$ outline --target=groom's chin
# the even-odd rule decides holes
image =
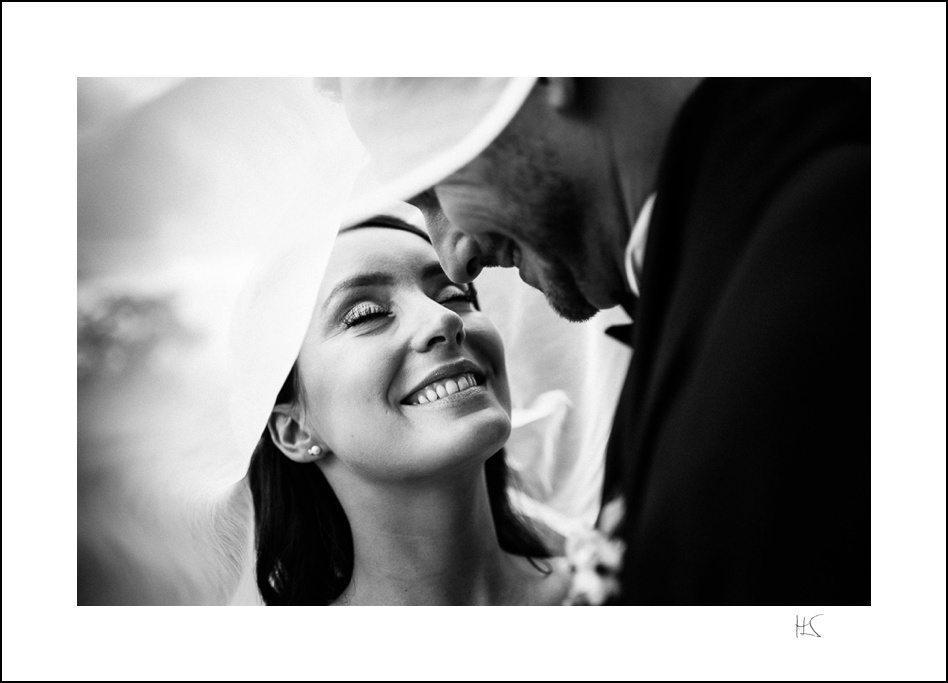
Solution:
[[[584,322],[596,315],[600,309],[590,301],[580,288],[574,272],[562,259],[555,257],[551,254],[547,254],[541,262],[538,281],[534,280],[528,283],[539,289],[544,295],[551,308],[561,317],[571,322]]]
[[[571,322],[585,322],[597,314],[599,310],[585,299],[578,289],[574,286],[568,286],[550,287],[544,292],[547,302],[559,316]]]

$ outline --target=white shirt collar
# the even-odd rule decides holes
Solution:
[[[627,280],[633,293],[639,297],[639,280],[641,276],[648,230],[656,193],[652,193],[645,201],[637,217],[631,232],[629,241],[625,251],[625,264]]]

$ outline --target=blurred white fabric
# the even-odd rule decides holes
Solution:
[[[393,78],[356,78],[320,79],[323,92],[341,100],[346,107],[348,119],[359,139],[374,152],[361,172],[354,193],[355,198],[347,214],[347,219],[356,222],[369,216],[375,207],[393,200],[406,200],[425,190],[472,159],[492,141],[513,117],[525,100],[536,81],[533,77],[503,78],[495,77]]]
[[[80,126],[78,137],[79,182],[78,227],[79,352],[79,603],[224,603],[230,598],[249,557],[252,508],[242,477],[277,390],[294,359],[311,312],[324,264],[361,158],[360,146],[349,133],[340,106],[317,97],[310,79],[78,79]],[[260,412],[251,421],[232,420],[228,404],[248,405]],[[246,345],[231,344],[234,337],[267,350],[248,364]],[[233,338],[230,333],[238,312],[246,313]],[[237,397],[249,385],[251,398]]]
[[[275,396],[299,349],[336,231],[345,211],[368,215],[382,207],[383,191],[365,197],[352,189],[365,157],[337,102],[322,95],[311,79],[79,79],[78,340],[79,604],[255,604],[252,574],[252,507],[243,476]],[[629,350],[602,333],[607,325],[626,321],[620,311],[606,311],[584,325],[564,322],[512,271],[493,269],[478,279],[481,304],[504,336],[515,414],[508,455],[536,515],[550,510],[548,525],[565,518],[591,527],[597,513],[605,444],[629,357]]]
[[[543,520],[559,532],[556,515],[566,516],[592,528],[598,513],[604,466],[604,455],[614,412],[631,356],[629,348],[604,333],[609,326],[630,321],[621,308],[603,311],[586,323],[571,323],[554,314],[541,293],[521,282],[515,269],[485,269],[476,282],[482,307],[499,329],[505,342],[514,413],[514,429],[507,446],[508,460],[519,475],[524,492],[556,513]]]

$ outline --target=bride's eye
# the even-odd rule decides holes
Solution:
[[[365,322],[371,320],[389,315],[390,311],[386,308],[373,302],[360,302],[348,310],[342,320],[342,323],[345,327],[350,328]]]

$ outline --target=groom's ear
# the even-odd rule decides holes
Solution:
[[[307,451],[316,443],[313,436],[303,423],[299,408],[290,404],[277,404],[273,409],[267,424],[268,431],[273,442],[285,455],[295,462],[308,463],[314,460],[313,455]]]

